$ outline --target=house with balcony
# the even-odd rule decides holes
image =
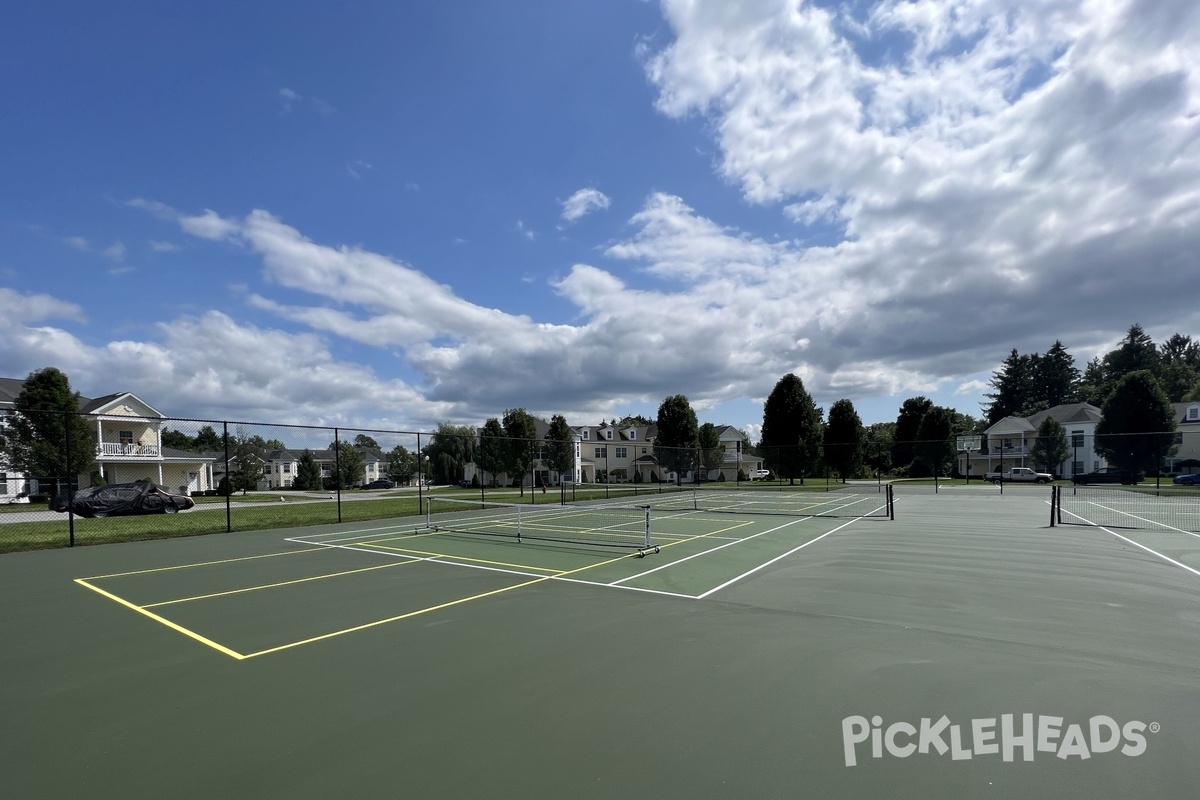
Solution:
[[[980,477],[988,472],[1001,471],[1017,467],[1037,467],[1032,456],[1038,430],[1046,418],[1054,418],[1064,427],[1069,451],[1068,458],[1050,469],[1056,475],[1066,477],[1099,469],[1108,464],[1094,449],[1096,426],[1102,418],[1101,409],[1088,403],[1060,404],[1026,417],[1007,416],[986,430],[982,446],[979,450],[958,453],[959,473]]]
[[[298,472],[303,450],[287,449],[270,450],[264,457],[258,489],[263,490],[291,487]],[[363,464],[360,484],[364,484],[387,477],[387,463],[385,455],[379,449],[366,447],[353,448]],[[335,452],[329,449],[307,451],[320,468],[323,480],[331,478],[334,474],[337,462]]]
[[[93,433],[97,471],[107,484],[146,480],[179,491],[196,492],[213,488],[213,460],[200,454],[164,447],[161,437],[166,428],[166,416],[132,393],[121,392],[94,399],[80,396],[78,400],[79,412]],[[0,503],[23,493],[33,494],[54,489],[36,486],[39,477],[61,477],[16,475],[0,464]],[[22,379],[0,378],[0,414],[11,413],[24,384]],[[80,475],[80,485],[87,486],[92,476]]]

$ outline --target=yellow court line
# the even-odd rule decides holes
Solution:
[[[291,555],[328,550],[328,547],[315,547],[299,550],[266,554],[194,563],[140,570],[88,577],[83,580],[98,580],[168,571],[230,563],[273,557]]]
[[[202,600],[260,590],[275,588],[348,575],[410,564],[419,563],[420,559],[413,559],[369,567],[313,576],[267,584],[241,588],[237,589],[146,604],[140,608],[153,608],[186,602]]]
[[[113,594],[91,584],[85,579],[75,579],[75,582],[119,604],[124,606],[191,638],[237,660],[243,660],[248,657],[199,634]]]
[[[253,658],[309,644],[343,635],[402,620],[443,609],[556,579],[619,561],[636,555],[632,553],[583,567],[529,580],[518,584],[485,592],[387,618],[332,632],[302,640],[247,654],[242,658]]]
[[[357,547],[368,547],[382,549],[407,554],[418,555],[441,560],[467,562],[540,572],[557,572],[555,568],[528,565],[468,557],[456,555],[401,548],[375,543],[364,542],[353,545]]]

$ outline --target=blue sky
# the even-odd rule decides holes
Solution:
[[[533,2],[362,4],[21,4],[0,25],[4,154],[0,174],[0,376],[21,377],[44,365],[62,368],[85,395],[131,390],[168,415],[430,431],[439,421],[474,424],[516,405],[581,424],[655,410],[666,395],[687,393],[703,420],[757,430],[765,397],[780,376],[795,370],[821,406],[849,396],[866,422],[893,420],[902,399],[920,394],[977,416],[986,380],[1011,348],[1042,352],[1060,338],[1082,365],[1139,322],[1159,341],[1172,333],[1200,334],[1198,241],[1200,133],[1200,11],[1183,0],[1106,3],[956,2]]]

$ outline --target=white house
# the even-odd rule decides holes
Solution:
[[[132,393],[122,392],[94,399],[79,397],[79,411],[94,432],[96,468],[107,484],[146,480],[178,490],[193,492],[214,488],[212,459],[199,454],[163,447],[162,440],[166,417]],[[35,485],[40,476],[14,475],[0,464],[0,503],[21,493],[33,494],[42,491],[54,491],[55,487],[39,487]],[[11,413],[24,383],[21,379],[0,378],[0,414]],[[80,485],[87,486],[91,476],[80,475]]]
[[[1069,451],[1068,458],[1051,469],[1054,474],[1068,477],[1075,474],[1093,471],[1107,465],[1105,460],[1094,451],[1095,429],[1101,418],[1101,409],[1088,403],[1074,403],[1059,405],[1026,417],[1007,416],[985,430],[985,444],[980,450],[959,454],[959,472],[965,474],[969,455],[970,476],[981,476],[990,471],[1000,471],[1019,466],[1035,466],[1032,456],[1038,429],[1047,417],[1057,420],[1065,430]]]
[[[1166,459],[1165,466],[1167,471],[1173,473],[1200,473],[1200,401],[1173,403],[1174,418],[1176,423],[1175,443],[1176,448],[1172,456]]]

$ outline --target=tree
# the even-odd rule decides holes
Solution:
[[[186,434],[176,429],[172,430],[163,431],[161,435],[162,446],[180,450],[185,450],[189,451],[194,450],[194,440]]]
[[[698,442],[700,461],[700,465],[706,474],[720,469],[723,463],[725,450],[715,425],[711,423],[703,423],[698,430]]]
[[[896,423],[892,422],[874,423],[866,427],[864,434],[864,463],[878,475],[891,471],[892,463],[892,448],[894,443]]]
[[[400,445],[396,445],[387,455],[387,468],[386,473],[390,479],[399,484],[408,484],[417,471],[416,455]]]
[[[1034,370],[1034,403],[1048,409],[1058,405],[1077,402],[1080,379],[1080,371],[1076,368],[1074,358],[1070,355],[1061,341],[1057,340],[1045,354],[1036,360]],[[1026,414],[1033,412],[1029,409],[1025,408]]]
[[[518,479],[523,497],[524,491],[524,478],[530,471],[537,456],[537,442],[538,438],[535,420],[524,408],[508,409],[504,415],[502,422],[507,438],[506,471],[510,476]]]
[[[265,454],[261,445],[239,427],[231,437],[230,446],[231,468],[231,483],[230,488],[234,491],[240,491],[244,494],[251,489],[256,489],[263,473],[264,459]],[[262,437],[256,437],[260,442]]]
[[[838,473],[843,483],[850,477],[858,477],[862,470],[864,461],[864,430],[861,420],[850,399],[841,399],[832,404],[824,433],[824,460],[829,467]]]
[[[1078,395],[1081,402],[1085,402],[1097,406],[1103,405],[1108,389],[1108,382],[1104,366],[1099,357],[1095,357],[1088,362],[1082,375],[1079,386]]]
[[[893,467],[897,469],[909,468],[913,463],[915,458],[914,446],[917,439],[921,421],[933,405],[932,401],[922,395],[904,401],[901,405],[893,433],[892,458]]]
[[[88,425],[79,412],[79,395],[72,391],[67,376],[56,368],[50,367],[30,373],[13,403],[13,412],[0,422],[0,449],[9,468],[37,479],[54,479],[60,483],[58,491],[74,491],[79,475],[91,475],[96,472],[95,439]]]
[[[377,441],[369,435],[359,434],[354,437],[353,444],[356,448],[370,448],[378,450],[380,447]]]
[[[676,483],[680,485],[684,473],[692,469],[695,464],[695,451],[699,443],[698,420],[686,395],[679,394],[665,398],[659,406],[656,420],[657,434],[654,445],[656,458],[667,471],[676,473]]]
[[[654,424],[654,421],[642,415],[627,415],[615,424],[617,427],[624,428],[640,426],[647,427]]]
[[[917,434],[914,450],[915,461],[923,465],[933,475],[938,476],[943,474],[943,468],[954,460],[956,452],[955,444],[953,440],[954,410],[939,406],[932,406],[922,418]]]
[[[364,474],[364,463],[352,443],[346,442],[338,442],[335,453],[335,468],[332,480],[334,489],[346,489],[359,485],[362,481]]]
[[[489,418],[485,423],[480,434],[479,449],[476,461],[484,475],[481,480],[485,480],[487,475],[491,476],[491,485],[495,486],[497,474],[505,470],[505,465],[507,441],[503,427],[497,418]]]
[[[1070,453],[1065,428],[1056,420],[1047,416],[1039,426],[1036,439],[1031,451],[1031,456],[1036,466],[1047,472],[1057,474],[1058,468],[1068,457]]]
[[[1103,408],[1103,417],[1096,427],[1095,450],[1114,466],[1133,471],[1148,471],[1156,469],[1163,458],[1169,455],[1173,446],[1175,423],[1172,406],[1155,377],[1147,370],[1138,370],[1124,376],[1117,382]]]
[[[224,444],[221,436],[219,436],[211,425],[205,425],[199,431],[194,441],[193,449],[199,452],[223,452],[224,448]]]
[[[1157,373],[1161,360],[1158,350],[1151,338],[1140,325],[1135,323],[1130,328],[1115,350],[1109,352],[1103,360],[1106,373],[1114,388],[1116,382],[1129,373],[1142,370],[1149,370],[1153,375]]]
[[[560,415],[554,415],[551,419],[550,426],[545,438],[547,442],[547,461],[549,468],[555,471],[561,479],[566,476],[574,477],[575,456],[574,433],[564,417]]]
[[[989,427],[1005,417],[1023,415],[1030,404],[1031,391],[1034,384],[1034,362],[1031,356],[1021,354],[1014,348],[993,376],[989,384],[995,390],[984,394],[990,400],[985,409],[985,416]],[[916,426],[912,430],[915,435]],[[898,431],[898,437],[903,433]]]
[[[318,490],[323,489],[323,479],[321,467],[315,460],[310,450],[305,449],[298,460],[297,472],[293,479],[292,486],[297,489],[306,490]]]
[[[453,484],[462,478],[465,465],[476,461],[475,453],[476,433],[474,429],[468,426],[457,426],[446,423],[439,423],[437,431],[418,455],[418,459],[428,457],[428,464],[432,469],[433,482],[440,483]],[[425,477],[425,469],[418,468],[418,473]]]
[[[820,462],[823,434],[822,413],[804,387],[802,380],[794,374],[788,374],[778,381],[765,403],[760,449],[766,468],[792,482],[814,472]]]

